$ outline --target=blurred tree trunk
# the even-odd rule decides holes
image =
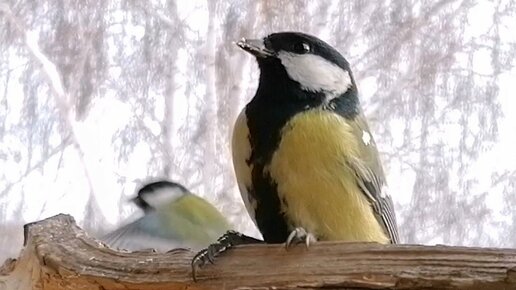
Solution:
[[[217,45],[216,47],[218,31],[216,24],[217,10],[218,1],[207,0],[208,12],[208,23],[206,39],[204,50],[204,65],[206,69],[206,92],[204,98],[204,115],[200,118],[202,123],[200,125],[203,130],[205,149],[203,153],[204,159],[204,174],[203,183],[204,187],[210,191],[220,187],[217,181],[221,173],[218,169],[220,161],[218,157],[219,153],[217,144],[221,141],[218,136],[219,126],[219,121],[217,118],[218,107],[216,85],[216,61]]]
[[[167,80],[165,84],[165,90],[163,95],[165,108],[164,109],[164,117],[161,123],[163,143],[162,147],[164,159],[163,162],[163,166],[164,176],[169,178],[175,174],[177,170],[173,144],[174,138],[178,138],[173,116],[176,109],[174,105],[175,91],[177,90],[176,75],[178,70],[176,62],[180,45],[178,39],[182,38],[177,36],[183,33],[178,31],[183,29],[179,22],[178,24],[179,19],[177,12],[177,6],[176,1],[167,1],[168,10],[167,8],[168,16],[172,23],[169,23],[167,36],[166,39],[167,55],[169,59],[169,65],[166,66],[165,76]]]

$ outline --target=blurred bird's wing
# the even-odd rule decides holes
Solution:
[[[169,233],[169,236],[163,235],[163,228],[160,229],[157,213],[150,213],[145,216],[133,222],[119,228],[114,231],[107,234],[100,239],[113,248],[123,249],[131,251],[135,251],[147,249],[154,249],[160,252],[165,252],[177,248],[188,247],[179,238],[175,238],[174,235]]]
[[[391,242],[395,244],[399,242],[399,235],[395,216],[394,207],[391,197],[385,191],[385,178],[376,145],[364,117],[361,112],[351,123],[354,133],[359,141],[359,156],[347,159],[348,165],[353,169],[356,174],[358,184],[364,194],[370,202],[376,217],[390,238]]]

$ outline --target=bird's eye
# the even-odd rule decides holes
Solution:
[[[310,45],[304,42],[299,42],[294,44],[292,49],[294,53],[303,54],[310,52]]]

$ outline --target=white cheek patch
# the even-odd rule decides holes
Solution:
[[[166,205],[175,201],[181,197],[185,195],[185,194],[180,188],[176,187],[169,187],[163,188],[158,189],[151,193],[143,195],[142,199],[150,205],[151,207],[156,208]]]
[[[348,71],[344,70],[338,66],[317,55],[311,54],[297,54],[282,51],[278,53],[278,57],[285,68],[290,78],[300,83],[303,89],[314,92],[328,92],[334,95],[339,95],[344,93],[352,86],[351,78]]]

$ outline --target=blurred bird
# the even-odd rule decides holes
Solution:
[[[358,92],[348,62],[337,50],[314,36],[293,32],[273,33],[259,40],[242,39],[237,45],[256,57],[260,71],[259,85],[255,96],[246,106],[237,119],[233,135],[233,161],[240,191],[247,209],[267,243],[309,242],[317,240],[368,241],[383,243],[397,243],[399,239],[392,199],[384,192],[385,179],[377,148],[359,104]]]
[[[133,251],[151,248],[161,252],[167,251],[177,248],[190,248],[194,250],[199,250],[213,243],[230,228],[226,219],[215,207],[205,200],[193,194],[180,184],[168,181],[158,181],[146,185],[139,190],[137,196],[131,200],[144,211],[144,216],[100,238],[112,247]]]

